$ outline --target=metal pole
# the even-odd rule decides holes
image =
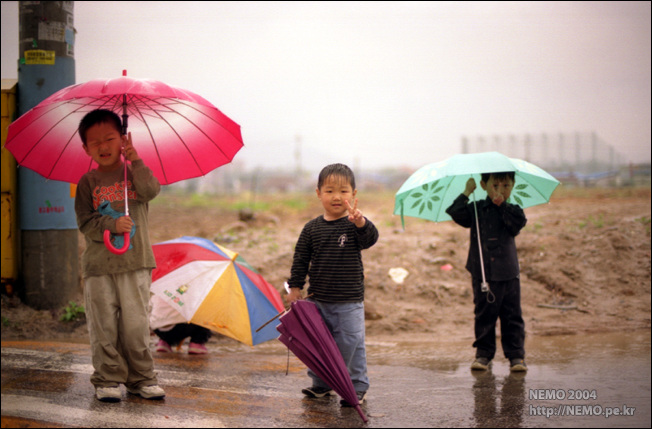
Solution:
[[[21,242],[21,274],[23,287],[19,289],[19,294],[26,304],[37,309],[57,309],[76,297],[81,291],[79,276],[78,249],[78,234],[74,209],[74,185],[62,182],[48,180],[26,168],[19,168],[19,190]],[[19,7],[18,113],[22,114],[34,107],[41,101],[58,90],[75,83],[73,1],[52,1],[36,2],[20,1]]]

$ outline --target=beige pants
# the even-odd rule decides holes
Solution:
[[[114,386],[121,383],[134,388],[158,383],[153,366],[153,360],[149,347],[149,338],[150,334],[148,316],[151,279],[151,270],[144,269],[124,273],[96,276],[86,278],[84,291],[87,322],[89,331],[94,372],[90,382],[97,387]]]

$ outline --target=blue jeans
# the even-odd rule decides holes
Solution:
[[[365,340],[364,303],[330,303],[310,300],[316,304],[343,357],[352,380],[355,390],[359,392],[366,392],[369,387],[369,381],[367,375]],[[308,369],[308,375],[313,379],[313,387],[330,387],[312,371]]]

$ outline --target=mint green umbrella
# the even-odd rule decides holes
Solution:
[[[525,208],[548,202],[559,181],[540,168],[526,161],[507,157],[497,152],[480,153],[455,155],[443,161],[427,165],[419,169],[404,183],[396,194],[394,214],[401,215],[402,221],[404,216],[416,217],[437,222],[452,220],[445,211],[464,190],[467,180],[472,176],[476,181],[477,187],[470,199],[478,201],[486,198],[486,192],[480,187],[481,173],[502,172],[515,171],[515,185],[508,202]]]

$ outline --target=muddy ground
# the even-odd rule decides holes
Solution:
[[[526,209],[528,224],[516,239],[522,272],[522,304],[527,334],[541,336],[649,329],[651,313],[650,276],[651,255],[650,232],[650,188],[587,189],[559,187],[548,204]],[[366,280],[367,335],[371,337],[429,333],[437,337],[473,338],[473,309],[469,275],[464,268],[468,248],[469,232],[451,222],[435,223],[407,217],[404,231],[399,217],[392,215],[394,201],[391,193],[369,193],[362,191],[358,193],[360,210],[379,228],[380,240],[374,247],[363,252]],[[280,291],[289,274],[295,242],[304,223],[322,212],[315,194],[266,196],[248,197],[187,197],[165,192],[150,205],[150,235],[154,243],[189,234],[213,239],[238,252]],[[88,336],[83,319],[71,322],[60,322],[63,310],[37,311],[3,295],[2,300],[2,339],[52,339],[86,341]],[[403,268],[409,273],[401,285],[388,276],[391,268]],[[82,302],[81,288],[76,302]],[[80,253],[84,245],[80,235]]]

